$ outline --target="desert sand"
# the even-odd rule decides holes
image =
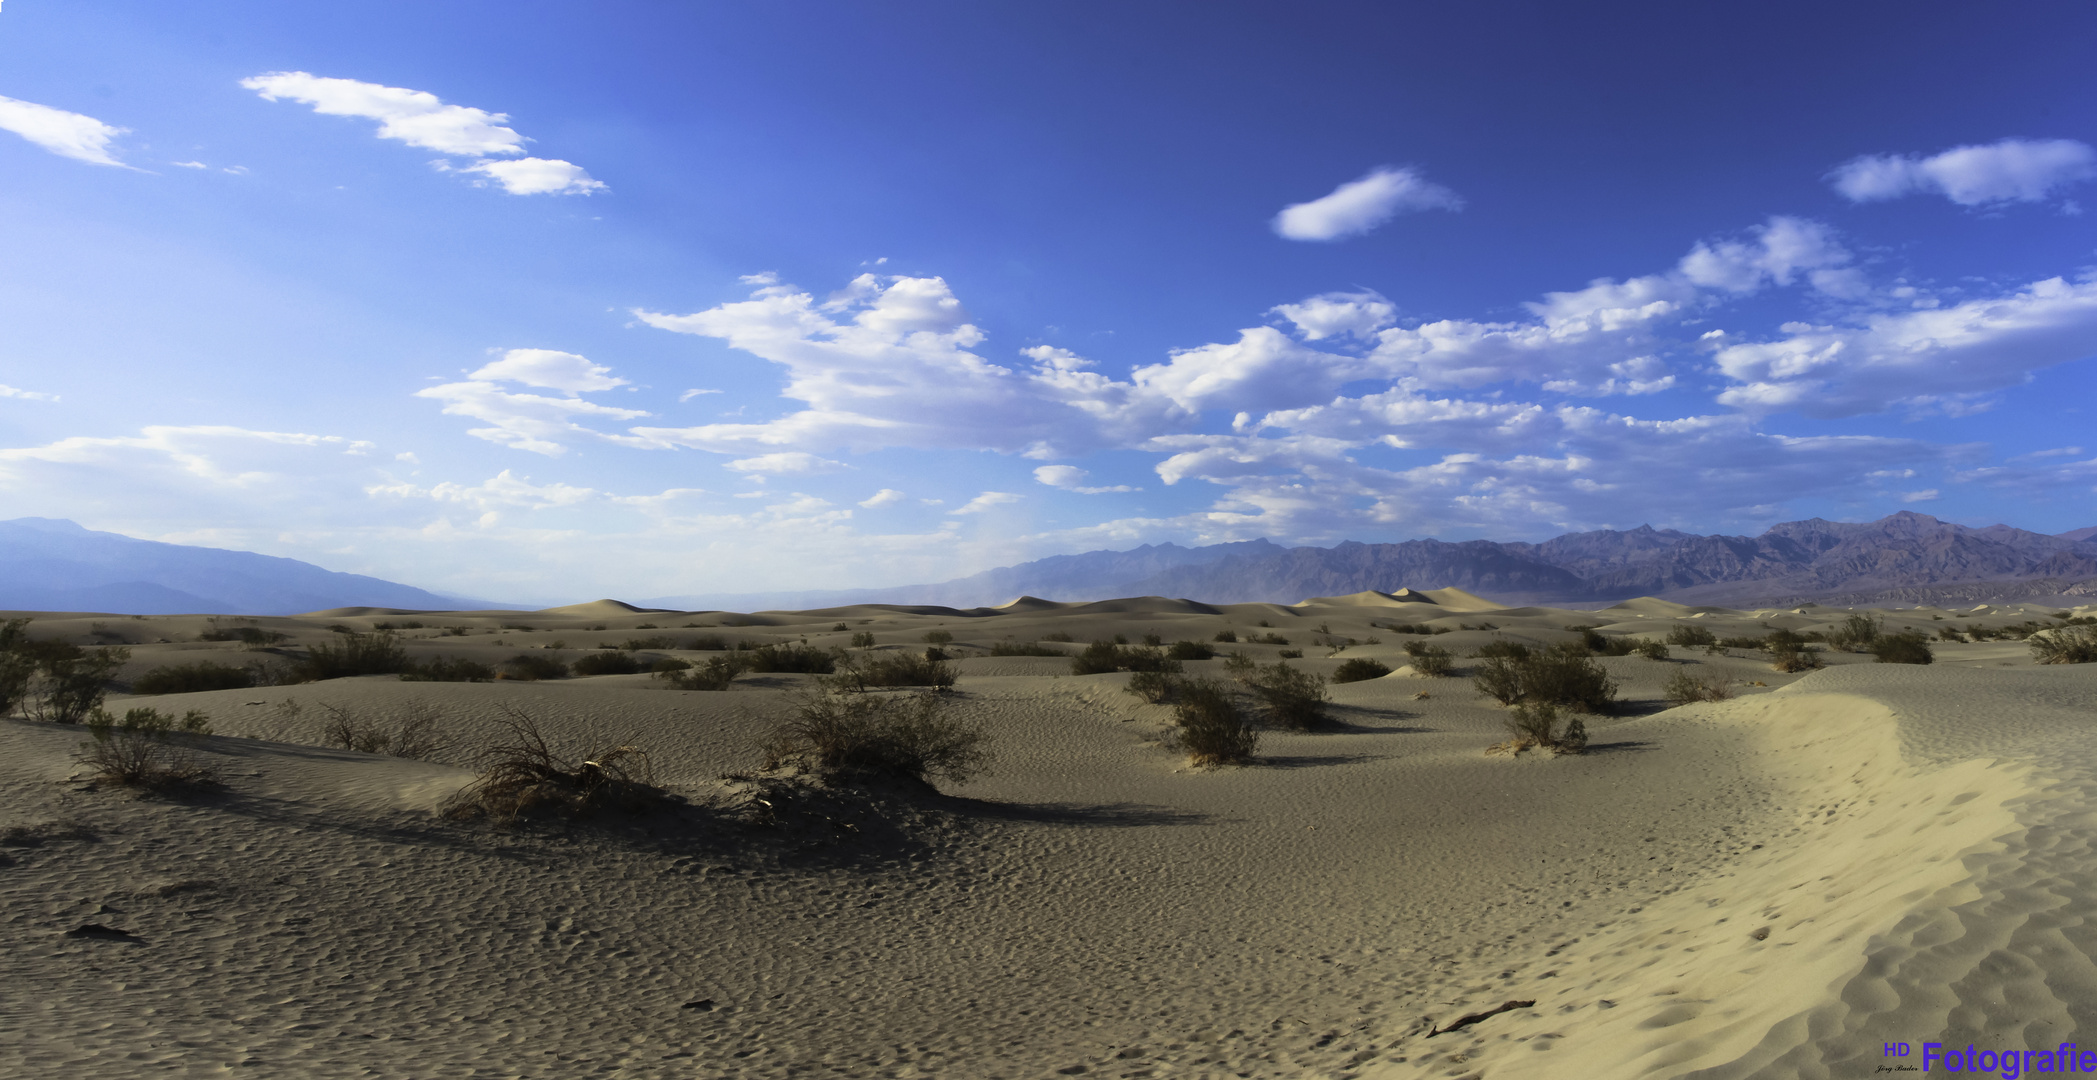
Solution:
[[[1686,624],[1729,637],[1830,628],[1847,610],[1734,611],[1636,599],[1601,611],[1516,608],[1446,589],[1222,607],[1153,597],[1083,605],[1022,599],[999,609],[860,607],[794,613],[652,612],[607,601],[539,612],[420,613],[354,608],[264,620],[28,613],[32,635],[132,649],[118,686],[161,664],[279,659],[344,629],[394,628],[413,654],[497,661],[528,651],[565,658],[653,635],[838,646],[872,632],[875,653],[920,649],[930,630],[953,635],[952,710],[988,731],[993,771],[933,797],[891,793],[765,824],[697,813],[500,825],[438,817],[506,708],[527,713],[576,755],[627,743],[650,751],[659,783],[703,806],[725,804],[811,676],[746,673],[726,692],[677,690],[646,674],[482,683],[406,682],[384,675],[153,697],[113,693],[109,707],[206,711],[218,789],[148,796],[94,784],[77,758],[80,728],[0,720],[0,1076],[790,1077],[1850,1077],[1878,1071],[1885,1043],[2030,1050],[2097,1039],[2097,853],[2097,665],[2036,667],[2022,641],[1940,642],[1926,668],[1829,651],[1825,670],[1783,675],[1750,649],[1604,658],[1623,700],[1580,756],[1488,755],[1508,712],[1472,688],[1467,658],[1446,678],[1415,677],[1402,645],[1427,640],[1464,657],[1496,636],[1542,646],[1579,637],[1568,625],[1655,638]],[[1209,640],[1221,629],[1285,636],[1314,673],[1369,656],[1394,674],[1330,687],[1335,724],[1319,733],[1265,732],[1252,765],[1194,769],[1168,742],[1170,710],[1122,692],[1128,673],[1075,676],[1059,657],[985,655],[998,641]],[[326,747],[329,706],[372,719],[432,714],[451,749],[425,762]],[[2057,607],[1879,610],[1889,629],[2047,622]],[[1681,669],[1737,679],[1735,699],[1668,707],[1660,686]],[[286,635],[266,648],[198,636],[239,626]],[[1439,1028],[1511,1001],[1532,1002],[1442,1034]],[[1285,645],[1224,645],[1271,664]],[[1450,629],[1430,638],[1387,630],[1394,623]],[[643,653],[702,661],[709,653],[657,647]],[[1221,674],[1221,659],[1188,662],[1189,674]],[[86,923],[131,936],[67,936]]]

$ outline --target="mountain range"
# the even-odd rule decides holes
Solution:
[[[66,519],[22,518],[0,522],[0,610],[105,612],[131,614],[208,613],[246,615],[285,615],[339,607],[364,606],[422,609],[465,609],[494,607],[488,602],[450,597],[372,577],[329,571],[305,562],[247,552],[148,541],[84,528]]]
[[[1646,527],[1567,534],[1541,543],[1435,540],[1286,547],[1262,540],[1190,548],[1167,544],[1048,558],[936,584],[869,590],[670,597],[641,601],[651,606],[686,609],[802,609],[858,603],[908,603],[968,607],[1003,603],[1021,595],[1067,601],[1146,595],[1196,598],[1211,603],[1267,601],[1284,603],[1369,590],[1459,588],[1508,603],[1599,604],[1647,594],[1687,603],[1768,606],[1807,602],[1854,604],[1988,602],[2097,594],[2097,526],[2049,536],[2003,525],[1971,528],[1904,511],[1871,523],[1843,523],[1817,519],[1779,524],[1757,536],[1702,535]]]

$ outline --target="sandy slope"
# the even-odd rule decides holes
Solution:
[[[496,684],[405,683],[378,677],[111,702],[205,708],[229,736],[212,741],[226,789],[194,800],[140,799],[71,782],[77,730],[0,721],[0,828],[22,828],[0,853],[0,1075],[771,1076],[1852,1076],[1872,1072],[1886,1040],[2041,1046],[2071,1037],[2097,1002],[2086,933],[2097,863],[2087,851],[2097,670],[2032,668],[2016,642],[1944,646],[1933,668],[1874,665],[1858,656],[1806,677],[1776,675],[1751,654],[1607,659],[1633,707],[1596,725],[1596,752],[1577,758],[1487,758],[1502,713],[1460,679],[1389,678],[1332,687],[1340,727],[1317,735],[1267,734],[1256,767],[1192,772],[1158,742],[1167,711],[1119,692],[1126,675],[1072,676],[1052,657],[963,659],[955,706],[992,732],[997,771],[945,799],[855,819],[856,832],[756,829],[698,816],[507,831],[439,822],[429,810],[470,775],[460,768],[319,748],[326,704],[377,717],[433,708],[460,749],[485,740],[504,705],[529,711],[579,751],[625,740],[651,747],[667,783],[704,798],[721,773],[747,768],[805,676],[746,676],[731,693],[673,692],[643,675]],[[964,645],[1123,633],[1206,640],[1217,628],[1382,641],[1296,662],[1326,672],[1351,655],[1404,661],[1391,621],[1474,627],[1433,638],[1461,654],[1495,635],[1562,641],[1576,621],[1652,636],[1689,621],[1725,634],[1829,625],[1842,611],[1737,612],[1637,602],[1601,613],[1498,608],[1469,596],[1371,594],[1298,606],[1032,602],[980,613],[862,607],[817,613],[639,613],[600,603],[556,612],[410,616],[369,610],[257,622],[302,642],[328,640],[327,624],[431,623],[406,633],[417,651],[498,658],[559,637],[567,655],[639,635],[710,633],[829,644],[866,629],[890,649],[942,628]],[[36,631],[138,642],[131,675],[159,663],[270,656],[193,639],[204,619],[40,618]],[[1687,662],[1769,684],[1736,701],[1657,711],[1660,680]],[[1428,1025],[1517,997],[1536,1004],[1430,1040]],[[139,943],[64,937],[88,921],[135,931]],[[1956,619],[2014,623],[2033,614],[2006,608]]]

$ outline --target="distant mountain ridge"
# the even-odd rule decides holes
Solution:
[[[873,590],[660,598],[644,602],[661,607],[807,608],[858,603],[909,603],[968,607],[1003,603],[1022,595],[1069,602],[1141,595],[1188,597],[1211,603],[1280,602],[1374,590],[1458,588],[1511,603],[1596,603],[1649,594],[1688,603],[1775,605],[1802,602],[1969,602],[2097,594],[2097,527],[2051,536],[1998,525],[1975,529],[1907,511],[1869,523],[1844,523],[1813,519],[1777,525],[1758,536],[1701,535],[1647,527],[1568,534],[1541,543],[1419,540],[1390,543],[1344,542],[1333,547],[1283,547],[1264,540],[1191,548],[1167,544],[1053,557],[938,584]]]
[[[282,615],[353,606],[451,610],[493,606],[361,575],[333,572],[301,561],[247,552],[156,542],[86,529],[73,522],[59,519],[23,518],[0,522],[0,610],[105,612],[128,614],[199,614]]]

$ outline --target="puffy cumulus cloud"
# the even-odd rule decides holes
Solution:
[[[984,491],[963,506],[947,512],[951,515],[963,515],[984,513],[998,506],[1021,502],[1021,497],[1015,494],[993,491]]]
[[[810,475],[834,472],[850,467],[843,463],[804,452],[791,451],[766,454],[727,462],[725,468],[748,474],[799,475]]]
[[[5,384],[0,384],[0,399],[11,398],[26,400],[49,401],[58,401],[58,396],[53,394],[16,388]]]
[[[1037,482],[1048,486],[1083,494],[1124,493],[1141,489],[1126,485],[1102,486],[1088,486],[1083,482],[1090,476],[1086,470],[1069,465],[1051,465],[1036,468],[1033,472]]]
[[[907,496],[899,490],[889,488],[883,488],[868,498],[857,503],[861,508],[874,509],[906,501]]]
[[[607,185],[590,177],[583,168],[565,160],[527,157],[513,160],[486,160],[453,171],[443,162],[436,163],[444,170],[478,174],[498,184],[508,193],[518,195],[549,194],[590,194],[607,189]]]
[[[442,171],[474,174],[512,194],[589,194],[607,189],[581,167],[564,160],[521,156],[529,139],[507,125],[508,115],[444,102],[429,92],[295,71],[267,73],[242,80],[240,85],[269,101],[289,100],[311,105],[318,114],[379,120],[378,136],[446,154],[477,159],[459,167],[440,160],[432,164]]]
[[[610,368],[597,364],[578,354],[546,349],[510,349],[500,358],[468,374],[468,379],[482,381],[511,381],[525,385],[576,393],[607,390],[628,384],[627,380],[613,376]]]
[[[1678,264],[1678,273],[1691,284],[1736,293],[1751,293],[1768,284],[1787,286],[1802,276],[1824,294],[1845,298],[1860,296],[1868,289],[1860,274],[1847,266],[1852,257],[1825,225],[1794,217],[1777,216],[1753,231],[1753,239],[1698,243]]]
[[[1926,158],[1906,155],[1861,156],[1836,168],[1827,178],[1839,193],[1854,202],[1890,200],[1913,194],[1938,194],[1962,206],[1979,206],[2008,202],[2042,202],[2060,189],[2097,176],[2097,149],[2070,139],[2030,140],[2010,138],[1992,144],[1960,146]]]
[[[645,440],[597,431],[576,422],[576,418],[599,418],[623,422],[652,415],[644,411],[605,406],[575,396],[582,391],[610,389],[626,382],[609,374],[609,370],[578,355],[552,350],[518,349],[468,375],[467,380],[423,388],[414,395],[443,402],[442,413],[480,420],[490,426],[468,429],[470,435],[513,448],[554,456],[565,453],[566,443],[578,437],[610,440],[630,445],[647,445]],[[513,392],[500,385],[506,381],[567,392],[565,397]]]
[[[1132,417],[1132,387],[1086,369],[1086,362],[1065,350],[1031,349],[1029,369],[994,364],[972,350],[984,340],[942,278],[880,277],[866,273],[826,300],[760,276],[753,297],[684,316],[637,310],[637,318],[657,328],[718,339],[786,369],[784,396],[808,407],[769,422],[634,428],[634,435],[668,445],[731,453],[796,448],[819,452],[899,447],[1045,453],[1092,448],[1118,428],[1141,428]]]
[[[7,130],[54,154],[94,164],[124,168],[129,168],[114,156],[110,147],[113,141],[127,130],[85,115],[0,95],[0,130]]]
[[[1331,241],[1367,233],[1401,213],[1433,209],[1460,210],[1464,201],[1452,190],[1427,180],[1417,169],[1380,167],[1359,179],[1345,183],[1324,197],[1284,208],[1271,222],[1274,232],[1287,239],[1306,241]]]
[[[1930,309],[1868,315],[1857,325],[1785,324],[1780,341],[1732,343],[1732,335],[1711,337],[1717,368],[1737,384],[1717,396],[1720,403],[1752,412],[1795,411],[1815,417],[1851,416],[1906,405],[1956,413],[1975,409],[1975,397],[2025,382],[2039,369],[2097,355],[2097,277],[2075,282],[2050,277],[2009,294]]]
[[[1389,301],[1372,291],[1357,293],[1330,293],[1309,298],[1300,303],[1280,305],[1270,310],[1291,322],[1305,340],[1316,340],[1339,336],[1367,338],[1395,321],[1396,309]]]

